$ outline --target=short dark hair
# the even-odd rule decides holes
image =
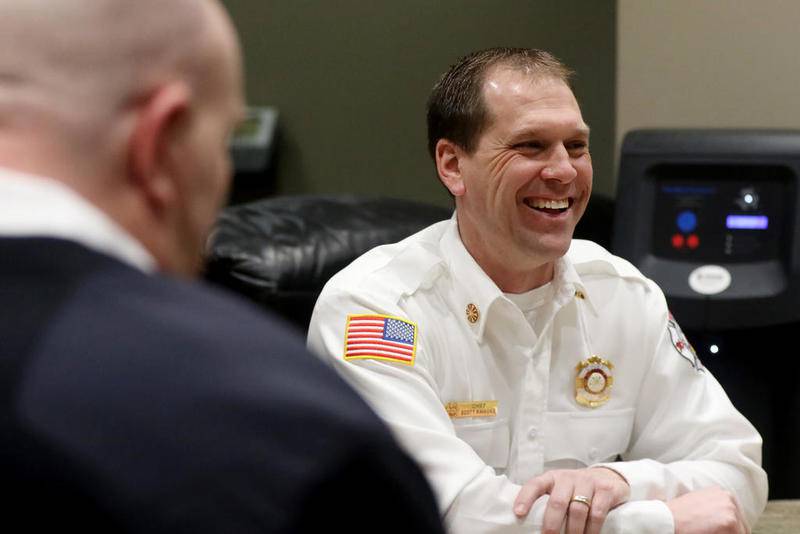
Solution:
[[[523,48],[497,47],[474,52],[459,59],[436,83],[429,98],[427,108],[428,150],[435,161],[435,147],[440,138],[447,139],[457,144],[469,153],[475,149],[477,140],[487,124],[489,118],[483,97],[483,83],[490,68],[497,66],[504,66],[527,72],[533,77],[548,77],[560,80],[569,85],[573,72],[550,53],[542,50]]]

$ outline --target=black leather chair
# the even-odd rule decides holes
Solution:
[[[363,253],[378,245],[398,241],[435,222],[450,217],[451,209],[412,201],[388,198],[367,198],[350,195],[336,196],[281,196],[230,207],[223,210],[209,239],[206,278],[212,282],[231,289],[280,314],[303,329],[307,327],[314,304],[322,288],[329,278]]]
[[[330,277],[366,251],[381,244],[396,242],[433,223],[451,217],[452,209],[413,201],[387,198],[367,198],[349,195],[336,196],[280,196],[226,208],[221,214],[209,239],[206,279],[244,295],[264,307],[278,313],[305,331],[319,292]],[[591,239],[608,248],[610,244],[613,225],[614,203],[610,198],[595,195],[576,231],[576,237]]]

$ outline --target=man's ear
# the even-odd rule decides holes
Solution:
[[[178,143],[182,143],[192,96],[191,90],[185,82],[180,81],[163,85],[147,96],[137,108],[134,128],[129,141],[129,166],[131,177],[135,184],[145,196],[147,202],[161,208],[172,203],[177,194],[177,185],[174,181],[174,163],[172,154]]]
[[[437,143],[435,149],[435,158],[437,171],[440,179],[444,185],[454,197],[462,196],[466,190],[462,175],[461,158],[463,151],[458,145],[446,139],[440,139]]]

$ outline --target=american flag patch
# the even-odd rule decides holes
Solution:
[[[348,315],[345,338],[344,360],[373,359],[403,363],[407,365],[414,365],[417,337],[417,328],[415,324],[400,318],[382,315]]]

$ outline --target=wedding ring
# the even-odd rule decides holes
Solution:
[[[581,503],[587,506],[587,507],[591,507],[591,501],[588,497],[581,495],[574,495],[570,501],[571,502],[576,502]]]

